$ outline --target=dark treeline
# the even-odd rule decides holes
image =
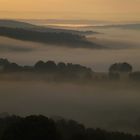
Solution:
[[[102,73],[92,72],[94,71],[90,68],[83,66],[79,64],[66,63],[62,62],[56,63],[53,61],[49,61],[45,62],[40,60],[41,61],[36,62],[33,66],[22,66],[15,63],[12,63],[10,62],[6,59],[0,59],[0,72],[1,74],[6,73],[17,73],[15,72],[22,74],[22,73],[26,74],[29,73],[36,74],[33,76],[40,74],[49,76],[50,80],[87,80],[91,81],[114,80],[123,80],[140,81],[140,71],[133,71],[133,67],[128,63],[124,62],[125,63],[116,63],[112,64],[109,68],[109,72],[107,73]]]
[[[83,125],[73,120],[57,119],[51,119],[41,115],[35,116],[37,115],[34,115],[26,117],[25,118],[17,116],[9,116],[1,118],[0,119],[0,140],[32,140],[36,139],[41,140],[45,139],[46,140],[140,140],[140,136],[138,135],[133,135],[121,132],[110,132],[100,129],[87,128]]]
[[[15,63],[12,63],[10,62],[6,59],[0,59],[0,71],[2,74],[5,73],[9,73],[20,72],[18,73],[24,72],[28,72],[38,74],[47,74],[51,76],[55,79],[61,79],[65,78],[66,79],[90,79],[92,77],[93,73],[93,71],[91,69],[84,66],[78,64],[66,63],[61,62],[57,64],[53,61],[46,61],[48,62],[39,61],[32,66],[22,66]]]
[[[12,38],[21,40],[37,42],[52,44],[56,45],[60,45],[75,46],[80,47],[84,46],[93,48],[95,47],[99,47],[99,46],[87,40],[85,36],[84,35],[69,33],[71,32],[46,32],[34,30],[28,29],[16,28],[4,27],[0,27],[0,36],[3,36]]]

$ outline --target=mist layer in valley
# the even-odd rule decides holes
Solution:
[[[140,69],[139,65],[139,61],[140,57],[139,54],[140,50],[139,47],[134,44],[130,46],[130,43],[125,43],[125,47],[124,48],[124,43],[120,43],[116,40],[113,39],[99,38],[96,41],[102,44],[108,45],[109,46],[110,44],[110,49],[104,49],[100,50],[96,49],[92,50],[93,49],[79,48],[73,48],[63,47],[59,46],[59,47],[55,46],[42,44],[38,43],[21,41],[11,39],[2,37],[0,37],[0,54],[1,58],[6,58],[12,61],[22,65],[33,64],[39,60],[45,60],[43,61],[49,60],[53,60],[57,62],[69,62],[81,64],[90,67],[95,71],[99,71],[102,72],[107,71],[109,66],[114,63],[117,62],[128,62],[133,65],[135,70],[136,70]],[[122,49],[119,47],[123,45]]]
[[[140,68],[139,63],[140,55],[139,57],[140,47],[139,49],[140,43],[139,38],[140,34],[140,30],[125,29],[112,27],[112,28],[98,28],[94,26],[94,27],[88,26],[90,27],[80,27],[74,28],[76,27],[71,27],[71,31],[77,31],[81,32],[90,31],[101,33],[99,34],[94,34],[86,35],[86,36],[89,40],[94,42],[100,46],[105,46],[105,48],[99,49],[95,49],[97,48],[92,49],[87,47],[69,47],[66,45],[52,45],[26,41],[21,41],[4,37],[0,37],[0,54],[2,58],[7,58],[12,61],[18,63],[25,65],[28,64],[32,64],[39,60],[53,60],[57,62],[69,62],[81,64],[90,67],[95,71],[98,71],[103,72],[108,70],[108,68],[112,63],[117,62],[127,62],[133,65],[135,70],[139,70]],[[32,28],[35,27],[29,27],[32,25],[25,24],[24,26]],[[35,23],[41,25],[42,23],[42,22],[37,21],[39,22]],[[65,31],[67,31],[70,29],[65,27]],[[23,25],[23,22],[20,26],[20,29]],[[93,23],[97,25],[102,23]],[[57,31],[52,29],[51,31],[56,32],[54,31]],[[61,30],[62,29],[58,30],[60,32]],[[92,23],[90,22],[90,24],[94,24]],[[35,26],[37,28],[39,26]],[[50,21],[49,24],[51,24]]]
[[[94,127],[94,128],[98,127],[103,128],[109,130],[130,132],[131,133],[140,133],[139,122],[140,113],[139,104],[140,106],[139,99],[140,98],[139,91],[139,87],[137,84],[119,83],[115,82],[111,84],[103,83],[95,83],[91,85],[85,84],[87,85],[79,84],[68,83],[63,84],[42,82],[41,81],[23,82],[25,81],[20,82],[12,81],[7,82],[1,81],[0,84],[0,108],[1,112],[7,112],[11,114],[15,114],[23,116],[34,114],[41,114],[52,117],[56,116],[60,116],[69,119],[73,119],[79,121],[89,127]]]
[[[139,99],[140,98],[139,91],[139,83],[133,83],[125,81],[121,82],[116,82],[118,81],[107,83],[108,82],[98,83],[98,82],[86,84],[68,83],[49,83],[44,80],[33,80],[28,81],[21,81],[17,80],[7,81],[0,80],[0,108],[1,112],[7,112],[11,114],[15,114],[25,116],[32,114],[42,114],[48,116],[61,116],[65,118],[72,119],[79,121],[87,126],[92,127],[98,127],[103,128],[109,130],[115,130],[128,132],[133,133],[140,133],[139,122],[140,118]],[[102,46],[107,46],[106,48],[100,49],[93,49],[85,47],[68,47],[66,44],[65,46],[40,43],[28,41],[23,41],[0,36],[0,54],[1,58],[6,58],[13,62],[23,65],[30,65],[34,64],[39,60],[43,60],[46,62],[48,60],[53,60],[56,62],[63,62],[67,63],[70,62],[74,64],[79,64],[90,67],[96,72],[107,72],[110,65],[116,62],[127,62],[133,65],[135,71],[140,69],[139,61],[140,59],[140,43],[139,39],[140,33],[138,30],[124,30],[119,28],[103,29],[95,28],[91,27],[85,28],[78,27],[79,31],[91,30],[96,32],[100,32],[100,34],[92,35],[85,35],[89,40],[94,42]]]

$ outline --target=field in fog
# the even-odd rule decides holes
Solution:
[[[13,81],[9,82],[0,81],[0,108],[1,112],[7,112],[11,114],[15,114],[25,116],[23,115],[37,114],[41,114],[49,116],[61,116],[69,119],[73,119],[85,124],[87,126],[104,128],[110,130],[120,130],[128,132],[135,132],[140,133],[139,123],[140,111],[140,101],[139,103],[140,96],[139,91],[140,89],[138,85],[133,83],[119,83],[115,82],[111,84],[104,83],[84,84],[86,85],[81,84],[65,83],[61,84],[55,83],[50,83],[38,81],[19,82]]]

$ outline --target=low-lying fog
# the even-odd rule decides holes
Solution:
[[[62,84],[54,83],[50,84],[46,82],[30,82],[4,82],[0,81],[0,112],[8,112],[11,114],[23,115],[37,114],[41,114],[49,116],[61,116],[69,119],[73,119],[85,124],[87,126],[104,128],[110,130],[116,130],[134,132],[140,133],[139,121],[140,115],[140,101],[139,103],[140,96],[139,92],[140,88],[136,85],[119,84],[115,83],[110,85],[105,83],[99,84],[95,83],[91,85],[73,84],[68,83]]]
[[[120,130],[132,132],[136,132],[140,133],[140,129],[139,125],[140,121],[140,92],[139,94],[140,89],[134,85],[122,85],[118,87],[116,84],[107,86],[98,84],[92,85],[59,84],[49,84],[45,82],[4,82],[0,81],[0,112],[8,112],[12,114],[22,115],[35,114],[43,114],[49,116],[61,116],[66,118],[70,118],[82,122],[88,126],[105,128],[110,130]],[[125,61],[133,65],[135,70],[140,70],[139,59],[140,61],[140,31],[129,30],[113,29],[92,29],[93,31],[97,31],[104,34],[97,34],[93,36],[89,36],[89,38],[100,44],[107,46],[107,49],[97,49],[75,48],[55,46],[51,46],[46,44],[42,44],[30,42],[19,41],[12,39],[0,37],[0,57],[4,58],[8,58],[10,61],[25,65],[33,65],[37,61],[41,59],[45,61],[50,60],[54,60],[57,62],[69,62],[76,63],[84,65],[89,66],[95,71],[107,71],[109,66],[113,63],[118,62],[123,62]]]
[[[108,48],[106,49],[97,49],[75,48],[65,47],[46,45],[48,44],[42,44],[30,42],[18,41],[17,40],[0,37],[0,56],[6,58],[7,58],[12,61],[16,62],[20,64],[33,64],[40,59],[45,60],[55,60],[56,62],[61,61],[66,62],[79,63],[83,65],[90,66],[94,70],[104,72],[102,71],[107,71],[109,66],[113,63],[116,62],[123,62],[125,61],[132,64],[133,65],[135,70],[139,70],[140,68],[139,62],[140,58],[140,42],[139,38],[140,34],[140,31],[127,30],[115,29],[94,29],[92,30],[100,32],[103,34],[96,34],[92,36],[88,36],[89,39],[94,41],[95,42],[104,46]]]

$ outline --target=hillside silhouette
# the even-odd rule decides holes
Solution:
[[[10,116],[3,118],[0,119],[0,140],[32,140],[37,139],[56,140],[140,140],[140,136],[138,135],[133,135],[121,132],[110,132],[100,129],[87,128],[83,125],[73,120],[68,120],[62,119],[54,120],[41,115],[35,116],[37,115],[33,115],[22,118],[24,117],[14,116]]]

